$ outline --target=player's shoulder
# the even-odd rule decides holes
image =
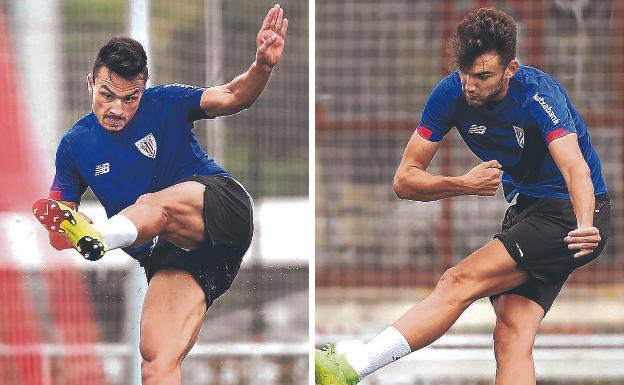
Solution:
[[[92,132],[92,131],[97,123],[97,119],[92,111],[80,119],[68,130],[64,134],[61,139],[61,145],[69,145],[75,141],[78,140]]]
[[[453,102],[463,95],[462,90],[461,81],[458,70],[454,70],[438,82],[433,89],[431,95],[431,101],[436,103],[440,103],[449,104]]]
[[[535,122],[541,126],[548,127],[560,126],[570,116],[567,111],[569,100],[566,92],[562,86],[558,83],[554,77],[549,74],[534,68],[526,66],[522,66],[514,78],[515,84],[510,85],[510,90],[513,88],[519,104],[526,109],[529,115]]]
[[[462,92],[461,79],[459,74],[459,70],[454,70],[446,76],[439,81],[435,88],[438,92],[444,93],[451,98],[461,96]]]
[[[194,92],[203,91],[203,88],[198,87],[185,84],[177,83],[172,83],[170,84],[166,84],[158,85],[150,87],[145,90],[142,98],[152,99],[156,100],[165,97],[171,97],[184,96]]]
[[[559,100],[566,95],[566,91],[552,75],[533,67],[527,66],[520,66],[517,72],[512,79],[510,85],[510,91],[519,104],[524,107],[540,103],[544,99]]]

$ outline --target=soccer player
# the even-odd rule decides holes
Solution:
[[[144,266],[149,284],[143,307],[140,329],[140,350],[142,357],[142,380],[144,385],[181,384],[181,362],[196,341],[205,313],[212,303],[229,288],[240,267],[242,257],[250,245],[253,229],[252,199],[244,188],[202,150],[192,130],[194,121],[233,114],[250,107],[263,91],[274,67],[281,59],[288,26],[283,10],[277,3],[268,13],[257,36],[255,60],[248,70],[225,85],[203,88],[174,84],[146,88],[148,73],[146,53],[139,42],[125,37],[115,37],[100,49],[88,79],[88,89],[92,96],[92,112],[81,119],[63,136],[56,154],[56,174],[51,190],[51,199],[38,200],[33,207],[34,214],[49,231],[52,245],[58,249],[74,247],[87,259],[98,260],[108,250],[123,248]],[[109,220],[93,224],[76,210],[87,186],[91,188],[106,210]]]
[[[536,383],[532,354],[533,343],[540,323],[572,271],[596,259],[603,249],[610,231],[610,203],[597,154],[592,145],[587,127],[563,88],[552,76],[535,68],[520,65],[516,59],[516,23],[510,16],[499,10],[484,8],[467,14],[450,40],[450,49],[458,68],[440,81],[433,90],[424,108],[419,125],[408,143],[394,180],[394,190],[399,198],[420,201],[431,201],[463,195],[494,196],[502,183],[505,200],[516,203],[509,207],[503,220],[502,229],[493,239],[444,273],[432,293],[358,350],[339,356],[331,349],[316,352],[316,383],[326,385],[355,384],[374,371],[433,342],[448,330],[468,306],[478,299],[490,296],[495,312],[494,347],[497,366],[496,385],[524,385]],[[469,149],[483,161],[462,176],[440,176],[429,173],[427,169],[444,136],[452,127],[456,128]]]

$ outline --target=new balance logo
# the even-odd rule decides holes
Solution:
[[[94,175],[97,176],[99,175],[108,173],[110,170],[110,165],[108,162],[96,166]]]
[[[468,131],[469,133],[476,134],[481,134],[481,135],[485,133],[487,129],[487,127],[482,125],[478,126],[474,124],[472,125],[471,125]]]
[[[155,138],[151,132],[149,134],[136,142],[135,141],[135,145],[143,155],[147,156],[151,158],[155,158],[157,150],[157,144]]]

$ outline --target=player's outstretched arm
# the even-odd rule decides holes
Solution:
[[[246,72],[238,76],[228,83],[223,85],[207,88],[202,95],[200,106],[207,115],[213,117],[233,114],[250,107],[260,95],[268,82],[273,67],[279,63],[283,52],[288,25],[288,21],[284,16],[284,11],[277,3],[268,13],[257,36],[256,43],[257,48],[255,61]]]
[[[593,218],[595,206],[594,191],[589,168],[579,148],[576,134],[572,133],[551,141],[549,145],[549,150],[562,174],[566,183],[577,220],[577,229],[569,233],[565,240],[568,245],[569,249],[579,251],[573,256],[580,257],[592,253],[601,240],[599,230],[593,226]]]
[[[407,146],[395,176],[393,185],[395,193],[399,198],[420,201],[433,201],[460,195],[473,195],[490,196],[495,195],[500,183],[500,171],[501,165],[495,160],[481,163],[462,176],[441,176],[429,174],[426,170],[436,152],[440,146],[440,142],[431,142],[420,136],[419,132],[414,132]]]

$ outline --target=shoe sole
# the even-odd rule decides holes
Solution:
[[[102,241],[93,235],[83,235],[85,231],[80,227],[92,227],[87,221],[77,215],[74,215],[75,211],[69,207],[53,199],[40,199],[33,204],[32,210],[34,215],[41,224],[50,232],[63,233],[67,236],[76,249],[84,258],[94,261],[102,258],[106,250]]]

